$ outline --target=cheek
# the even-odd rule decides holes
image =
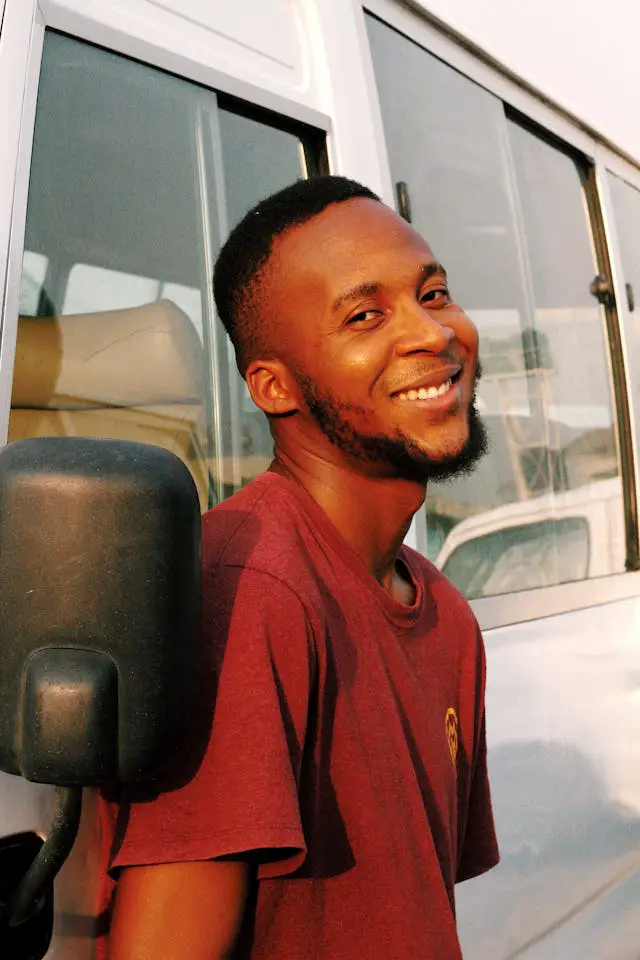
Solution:
[[[462,311],[458,311],[456,314],[452,314],[449,319],[449,324],[454,330],[458,342],[472,358],[476,357],[478,353],[479,337],[477,328],[471,319]]]
[[[342,344],[339,349],[324,350],[316,355],[316,368],[321,374],[323,379],[332,382],[341,393],[347,393],[354,397],[368,395],[379,376],[384,369],[384,357],[379,350],[374,350],[368,345],[357,343]]]

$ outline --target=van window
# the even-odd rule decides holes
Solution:
[[[624,294],[627,302],[628,318],[624,329],[629,369],[629,378],[636,421],[636,439],[640,425],[640,345],[640,191],[617,176],[609,174],[609,182],[617,236],[619,241],[624,285]]]
[[[258,198],[306,174],[305,137],[322,138],[306,127],[300,136],[271,114],[243,116],[241,102],[220,107],[215,92],[96,47],[46,31],[37,107],[28,203],[21,301],[8,440],[45,435],[74,435],[117,438],[157,444],[179,455],[194,475],[203,510],[238,487],[268,463],[270,441],[265,419],[243,395],[227,338],[216,318],[210,281],[212,264],[226,229]]]
[[[474,581],[451,556],[456,527],[463,519],[471,542],[479,535],[472,518],[476,517],[485,535],[493,512],[525,500],[532,509],[509,534],[509,550],[487,551],[480,577],[483,596],[524,588],[498,573],[492,577],[486,564],[503,564],[506,557],[533,564],[546,543],[568,543],[565,519],[556,516],[553,499],[620,475],[603,308],[589,295],[590,284],[597,270],[580,161],[511,120],[500,100],[373,16],[366,17],[392,177],[408,184],[413,225],[423,234],[448,271],[452,295],[479,327],[482,376],[477,389],[477,404],[490,436],[490,452],[471,476],[441,485],[430,485],[427,501],[427,552],[440,566],[448,556],[448,575],[471,596],[479,595]],[[587,552],[577,561],[577,550],[587,550],[587,540],[577,538],[569,550],[554,548],[542,579],[546,585],[588,577]],[[616,529],[604,533],[622,543],[623,510],[621,492],[610,514]],[[624,571],[624,549],[612,556],[608,572]],[[548,517],[540,517],[536,499],[546,506]]]

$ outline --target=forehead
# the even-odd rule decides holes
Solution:
[[[370,282],[384,285],[402,282],[426,264],[435,260],[427,243],[410,225],[384,204],[365,198],[358,198],[331,206],[314,218],[289,230],[275,240],[267,272],[269,285],[276,297],[285,296],[290,300],[298,295],[312,294],[331,301],[342,292],[356,285]]]

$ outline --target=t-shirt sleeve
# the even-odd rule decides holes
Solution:
[[[306,850],[298,801],[298,788],[315,667],[312,630],[303,604],[291,588],[265,572],[225,565],[204,570],[203,599],[203,629],[207,646],[212,652],[216,688],[210,737],[204,758],[195,776],[187,785],[145,802],[133,802],[128,808],[123,838],[112,861],[112,868],[153,863],[211,859],[242,854],[258,860],[260,877],[283,875],[295,870],[304,860]]]
[[[499,862],[499,852],[494,822],[487,765],[485,702],[486,664],[483,639],[480,630],[476,625],[475,686],[475,729],[474,746],[463,838],[458,863],[456,882],[461,882],[479,875],[494,867]]]
[[[456,882],[461,882],[479,875],[494,867],[499,862],[499,853],[493,816],[487,767],[487,758],[485,724],[485,716],[483,711],[480,727],[480,733],[471,782],[464,837],[457,871]]]

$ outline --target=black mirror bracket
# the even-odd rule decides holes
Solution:
[[[56,787],[56,809],[54,819],[48,836],[30,867],[20,882],[0,916],[0,920],[11,926],[17,926],[27,921],[34,911],[68,856],[78,833],[80,821],[82,801],[82,787],[78,786]]]

